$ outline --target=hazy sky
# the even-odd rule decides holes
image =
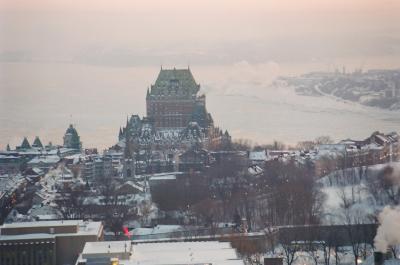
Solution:
[[[26,135],[31,141],[36,134],[46,142],[60,143],[64,132],[70,122],[75,123],[86,146],[106,147],[115,143],[119,126],[123,125],[128,114],[145,113],[144,100],[146,88],[155,80],[160,66],[186,66],[190,64],[196,79],[207,94],[207,105],[217,124],[231,132],[236,137],[247,137],[260,142],[266,142],[275,139],[291,142],[308,139],[324,134],[340,139],[344,137],[364,138],[374,130],[399,130],[398,113],[358,107],[329,100],[325,102],[276,90],[267,85],[278,75],[297,74],[313,70],[333,70],[344,65],[350,70],[357,67],[370,68],[400,68],[400,0],[200,0],[78,0],[0,0],[0,149],[8,143],[14,146]]]
[[[328,63],[337,58],[365,58],[377,56],[391,56],[400,54],[400,1],[396,0],[259,0],[236,1],[232,0],[170,0],[166,1],[102,0],[79,1],[65,0],[1,0],[0,5],[0,61],[24,61],[31,60],[70,61],[82,63],[114,65],[134,65],[170,63],[212,64],[231,63],[244,60],[251,62],[323,61]]]

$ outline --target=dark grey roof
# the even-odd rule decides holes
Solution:
[[[66,134],[70,134],[77,135],[77,131],[76,130],[73,126],[74,125],[70,124],[66,131]]]
[[[31,147],[26,137],[24,137],[23,141],[20,147],[26,149],[32,148]]]
[[[32,147],[37,147],[42,148],[43,146],[38,136],[36,136],[34,141],[32,145]]]

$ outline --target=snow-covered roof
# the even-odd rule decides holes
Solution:
[[[33,166],[32,171],[38,175],[41,175],[45,172],[39,168],[35,167],[34,168]]]
[[[384,143],[388,143],[389,141],[385,136],[377,134],[376,136],[375,134],[376,137]]]
[[[85,157],[85,155],[81,154],[77,153],[79,154],[75,154],[71,155],[65,157],[65,159],[72,160],[73,162],[73,164],[75,164],[79,162],[79,160],[83,160]]]
[[[350,144],[344,142],[340,144],[321,144],[317,146],[317,150],[320,151],[331,151],[344,152],[346,148],[346,144]],[[354,144],[353,140],[351,143],[352,144]]]
[[[17,159],[20,157],[12,155],[8,155],[0,154],[0,158],[3,159]]]
[[[95,253],[97,257],[111,257],[108,253],[109,251],[115,253],[126,253],[127,251],[131,253],[131,255],[125,255],[130,258],[121,260],[126,265],[140,264],[144,265],[181,264],[203,264],[207,263],[211,264],[244,265],[243,260],[239,259],[236,252],[228,242],[209,241],[205,242],[182,242],[160,243],[148,243],[132,245],[127,241],[119,241],[115,242],[89,242],[85,244],[85,247],[81,256],[78,260],[81,260],[90,255]]]
[[[127,251],[131,251],[131,245],[132,247],[131,241],[109,241],[107,242],[101,242],[103,244],[98,244],[99,242],[87,242],[84,247],[82,254],[87,256],[93,254],[104,253],[113,254],[120,253],[124,253]]]
[[[52,221],[47,221],[25,222],[18,222],[14,223],[4,224],[0,226],[0,230],[12,228],[12,229],[17,228],[22,228],[43,227],[50,227],[77,226],[77,231],[72,233],[58,233],[53,235],[58,236],[62,236],[66,235],[69,236],[92,235],[100,236],[103,230],[102,222],[86,222],[82,220],[54,220]],[[29,234],[9,235],[8,234],[7,239],[3,233],[1,237],[0,236],[0,240],[9,240],[18,239],[19,237],[32,239],[39,238],[43,237],[47,233],[33,233]]]
[[[171,174],[167,174],[169,175],[155,176],[150,177],[150,179],[148,180],[152,181],[165,180],[174,180],[176,179],[176,175]]]
[[[264,151],[251,151],[249,154],[249,158],[250,160],[265,161],[267,159],[266,152]]]
[[[158,225],[152,228],[136,228],[134,229],[130,232],[133,236],[138,235],[149,235],[158,234],[169,233],[178,231],[182,230],[182,226],[178,225]]]
[[[248,168],[248,172],[252,175],[258,175],[262,173],[263,173],[263,169],[260,167],[256,165],[254,166],[252,166]]]
[[[26,181],[24,177],[23,176],[18,174],[19,175],[0,175],[0,198],[4,196],[5,194],[10,193],[10,194],[23,184]]]
[[[35,157],[27,163],[30,164],[37,164],[41,163],[48,164],[55,164],[59,162],[60,161],[60,157],[56,155],[52,155],[48,156],[39,156]]]
[[[76,226],[82,222],[81,220],[61,220],[57,221],[50,221],[30,222],[19,222],[7,224],[5,224],[2,226],[0,226],[0,228],[20,228],[39,227],[48,227],[67,226]]]
[[[29,215],[38,219],[39,220],[56,220],[61,218],[62,216],[62,214],[55,208],[48,205],[43,205],[45,206],[37,207],[32,207],[30,211],[29,210]]]
[[[378,145],[375,143],[370,143],[372,144],[368,144],[361,147],[362,150],[382,150],[383,148],[383,146]]]
[[[118,189],[122,188],[122,187],[127,185],[132,187],[137,190],[141,192],[144,192],[144,187],[140,185],[139,184],[132,181],[128,181],[124,183],[119,186]]]

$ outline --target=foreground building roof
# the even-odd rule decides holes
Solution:
[[[77,264],[83,264],[87,265],[94,264],[110,264],[111,260],[116,262],[118,260],[119,264],[130,265],[136,264],[147,265],[180,264],[211,264],[244,265],[243,261],[239,259],[235,251],[228,242],[206,241],[208,242],[182,242],[160,243],[146,243],[134,245],[129,241],[111,241],[109,242],[90,242],[86,243],[83,252],[78,260]]]

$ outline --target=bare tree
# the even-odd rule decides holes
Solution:
[[[56,200],[57,208],[62,214],[64,219],[80,219],[84,216],[85,210],[84,202],[85,198],[84,186],[73,187],[67,186],[62,188],[59,192],[59,199]]]
[[[149,221],[149,217],[150,215],[153,211],[152,205],[151,201],[145,200],[143,200],[143,201],[139,203],[139,209],[142,219],[141,217],[142,224],[147,225],[148,225]]]
[[[395,169],[391,166],[387,166],[378,173],[376,177],[370,177],[367,183],[370,193],[374,198],[379,205],[384,205],[388,204],[393,205],[398,205],[400,202],[400,186],[398,182],[398,176],[394,174],[399,174],[393,170]]]
[[[321,243],[319,231],[316,227],[310,226],[309,225],[308,230],[306,227],[306,249],[309,256],[311,258],[315,265],[318,265],[319,257],[319,252],[322,248]]]
[[[329,136],[320,136],[318,137],[317,137],[314,141],[316,145],[325,144],[332,144],[334,143],[333,139]]]
[[[299,244],[296,242],[289,242],[291,243],[286,242],[285,243],[281,243],[282,248],[283,248],[285,260],[287,265],[292,265],[293,263],[297,258],[296,254],[301,249]]]
[[[259,264],[261,263],[261,259],[263,255],[266,251],[266,246],[265,242],[258,240],[253,240],[248,237],[244,235],[239,235],[241,236],[232,236],[228,238],[232,245],[239,253],[239,254],[246,262],[246,264]]]
[[[354,259],[354,264],[357,265],[358,261],[366,247],[366,231],[362,230],[365,229],[363,225],[366,220],[366,217],[363,212],[359,209],[353,207],[357,201],[355,195],[354,190],[354,186],[352,186],[350,197],[346,192],[344,188],[341,189],[340,194],[342,212],[345,226],[347,233],[348,240],[351,246]]]

